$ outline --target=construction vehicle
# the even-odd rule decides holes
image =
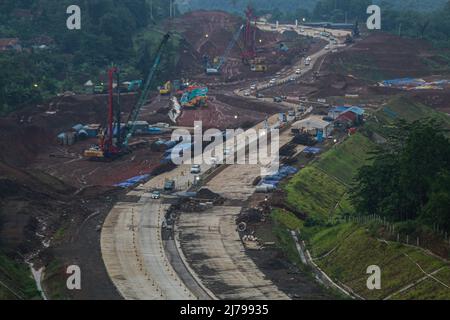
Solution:
[[[207,107],[207,103],[208,97],[207,98],[208,89],[207,87],[197,86],[189,86],[185,91],[180,100],[181,106],[184,108]]]
[[[247,8],[245,13],[246,17],[246,21],[244,39],[244,48],[242,54],[242,61],[246,64],[251,64],[248,62],[256,57],[256,28],[251,24],[257,25],[257,19],[254,15],[254,11],[249,5]]]
[[[164,184],[164,191],[169,192],[174,191],[175,189],[175,181],[173,180],[166,180]]]
[[[142,80],[133,80],[131,81],[122,83],[122,84],[124,88],[127,92],[134,92],[138,91],[142,88],[143,82]]]
[[[94,94],[103,94],[105,91],[104,85],[103,83],[95,86],[94,87]]]
[[[256,72],[266,72],[268,68],[267,67],[266,65],[257,64],[255,65],[251,65],[251,71]]]
[[[220,74],[220,70],[225,63],[228,59],[229,55],[239,39],[243,29],[244,29],[244,25],[242,25],[239,29],[234,35],[232,39],[228,45],[224,53],[217,61],[217,63],[214,63],[212,66],[208,64],[206,70],[206,74],[211,75]]]
[[[256,72],[266,72],[267,70],[267,66],[265,63],[265,58],[261,57],[255,57],[255,58],[250,60],[250,67],[251,71]]]
[[[117,142],[114,137],[114,126],[116,126],[116,130],[120,133],[120,117],[116,123],[114,123],[114,108],[113,106],[114,102],[113,98],[114,94],[114,75],[117,75],[117,83],[119,83],[118,72],[117,67],[112,67],[108,70],[109,86],[108,109],[108,113],[107,128],[103,128],[99,134],[99,145],[93,146],[89,149],[84,152],[84,156],[89,159],[93,160],[97,160],[111,158],[115,155],[119,153]],[[118,90],[118,96],[120,93],[120,88],[121,87],[117,86]]]
[[[99,144],[92,147],[84,152],[84,156],[89,160],[102,161],[111,161],[125,154],[130,153],[132,148],[142,145],[142,142],[132,143],[128,142],[135,132],[137,119],[142,108],[147,102],[152,82],[156,72],[160,64],[161,58],[165,47],[170,38],[170,34],[167,33],[162,40],[157,51],[155,59],[145,83],[139,99],[137,103],[131,111],[125,125],[122,126],[121,121],[120,99],[121,87],[116,85],[117,93],[116,91],[117,101],[114,101],[114,76],[117,76],[117,83],[120,83],[119,74],[119,69],[116,67],[111,67],[108,72],[109,82],[108,114],[107,125],[99,135]]]
[[[171,81],[169,81],[165,83],[164,86],[159,88],[159,91],[160,95],[169,95],[172,91],[172,86],[173,88]]]
[[[348,35],[347,35],[344,43],[347,45],[355,43],[354,42],[354,38],[352,36]]]

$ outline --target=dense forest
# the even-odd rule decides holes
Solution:
[[[436,120],[419,120],[412,123],[400,122],[390,135],[386,144],[380,146],[373,154],[373,164],[363,167],[359,172],[353,192],[353,199],[358,213],[369,215],[375,214],[386,217],[392,221],[420,221],[430,225],[436,224],[450,232],[450,144],[445,131]]]
[[[207,10],[218,9],[233,12],[242,12],[245,7],[250,4],[259,10],[271,11],[275,10],[279,10],[284,13],[290,13],[294,12],[298,9],[305,9],[312,12],[319,3],[325,1],[321,0],[235,0],[210,0],[206,1],[200,0],[177,0],[181,11],[199,10],[203,9]],[[441,8],[448,0],[370,0],[369,3],[378,4],[382,6],[388,6],[402,10],[407,9],[419,11],[432,11]],[[347,5],[349,3],[354,3],[359,1],[337,0],[333,0],[331,10]]]
[[[0,2],[0,38],[19,38],[23,48],[22,52],[5,51],[0,54],[0,114],[5,114],[25,104],[38,103],[43,99],[61,92],[78,89],[88,80],[99,81],[100,76],[113,61],[120,66],[125,77],[129,80],[142,78],[152,60],[152,54],[163,34],[157,29],[158,24],[169,16],[169,7],[166,0],[57,0],[5,0]],[[82,11],[82,30],[69,30],[66,26],[66,21],[69,16],[66,12],[68,6],[74,4],[79,5]],[[176,51],[175,45],[172,41],[162,63],[166,72],[171,72]]]

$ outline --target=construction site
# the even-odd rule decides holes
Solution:
[[[13,252],[19,252],[42,277],[35,277],[43,297],[50,299],[244,300],[248,299],[303,300],[358,298],[347,286],[332,280],[304,256],[307,251],[299,240],[288,252],[282,245],[298,236],[280,230],[280,223],[271,218],[273,208],[289,211],[305,221],[311,215],[305,207],[289,204],[284,186],[296,174],[363,130],[364,124],[378,115],[399,92],[415,103],[429,106],[433,112],[449,113],[450,81],[424,61],[439,63],[436,51],[419,40],[409,40],[380,32],[353,38],[355,30],[260,22],[249,7],[241,18],[224,12],[195,11],[176,17],[164,26],[164,34],[144,80],[121,79],[121,69],[114,65],[105,71],[108,77],[102,86],[86,81],[84,93],[67,92],[36,106],[30,106],[0,119],[0,180],[2,216],[1,241]],[[170,153],[177,148],[192,148],[172,138],[173,131],[179,129],[194,132],[196,121],[201,121],[203,130],[213,129],[257,129],[279,130],[280,170],[262,177],[260,165],[216,164],[174,165]],[[155,80],[165,48],[175,31],[185,42],[185,51],[180,53],[177,76],[159,83]],[[64,267],[77,264],[83,269],[83,291],[66,291]],[[302,261],[315,271],[310,272],[300,267]],[[220,156],[233,154],[239,150],[222,151]]]

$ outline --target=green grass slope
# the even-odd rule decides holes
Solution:
[[[31,275],[30,270],[26,265],[17,263],[0,253],[0,300],[34,299],[40,299],[40,294],[37,289]]]
[[[386,298],[395,299],[450,299],[450,290],[444,285],[449,285],[450,267],[446,262],[419,249],[395,243],[388,243],[373,237],[364,227],[351,223],[347,223],[323,230],[314,235],[310,240],[311,252],[316,263],[332,278],[351,288],[359,295],[367,299],[382,299]],[[368,290],[367,285],[367,280],[369,276],[366,272],[370,265],[378,265],[381,270],[381,290]],[[442,284],[431,278],[422,282],[416,287],[408,288],[408,286],[425,277],[427,273],[431,273],[438,271],[434,276],[442,278]],[[400,293],[402,289],[406,290]]]
[[[318,219],[324,219],[328,218],[337,212],[346,212],[353,211],[347,197],[348,187],[351,183],[359,168],[367,163],[367,152],[373,147],[373,143],[366,137],[359,133],[350,137],[344,142],[321,156],[319,160],[312,165],[304,169],[294,176],[285,186],[285,190],[287,193],[287,199],[289,204],[297,207],[300,211],[304,212],[309,216]]]

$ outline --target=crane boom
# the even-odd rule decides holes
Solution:
[[[244,29],[244,25],[242,25],[239,29],[234,35],[228,46],[225,51],[223,56],[220,59],[219,63],[216,68],[218,71],[221,68],[228,58],[229,55],[239,39],[243,29]]]
[[[151,90],[151,84],[161,61],[163,50],[170,38],[170,33],[164,34],[164,36],[157,50],[155,59],[145,83],[140,97],[137,103],[131,112],[128,118],[124,132],[125,135],[123,143],[124,147],[128,146],[129,139],[131,138],[134,133],[135,129],[135,123],[137,119],[142,108],[147,101]]]
[[[224,53],[220,58],[218,63],[211,67],[209,67],[207,62],[206,74],[216,74],[220,73],[220,70],[227,60],[232,50],[238,41],[245,26],[243,24],[239,29],[233,36]]]

